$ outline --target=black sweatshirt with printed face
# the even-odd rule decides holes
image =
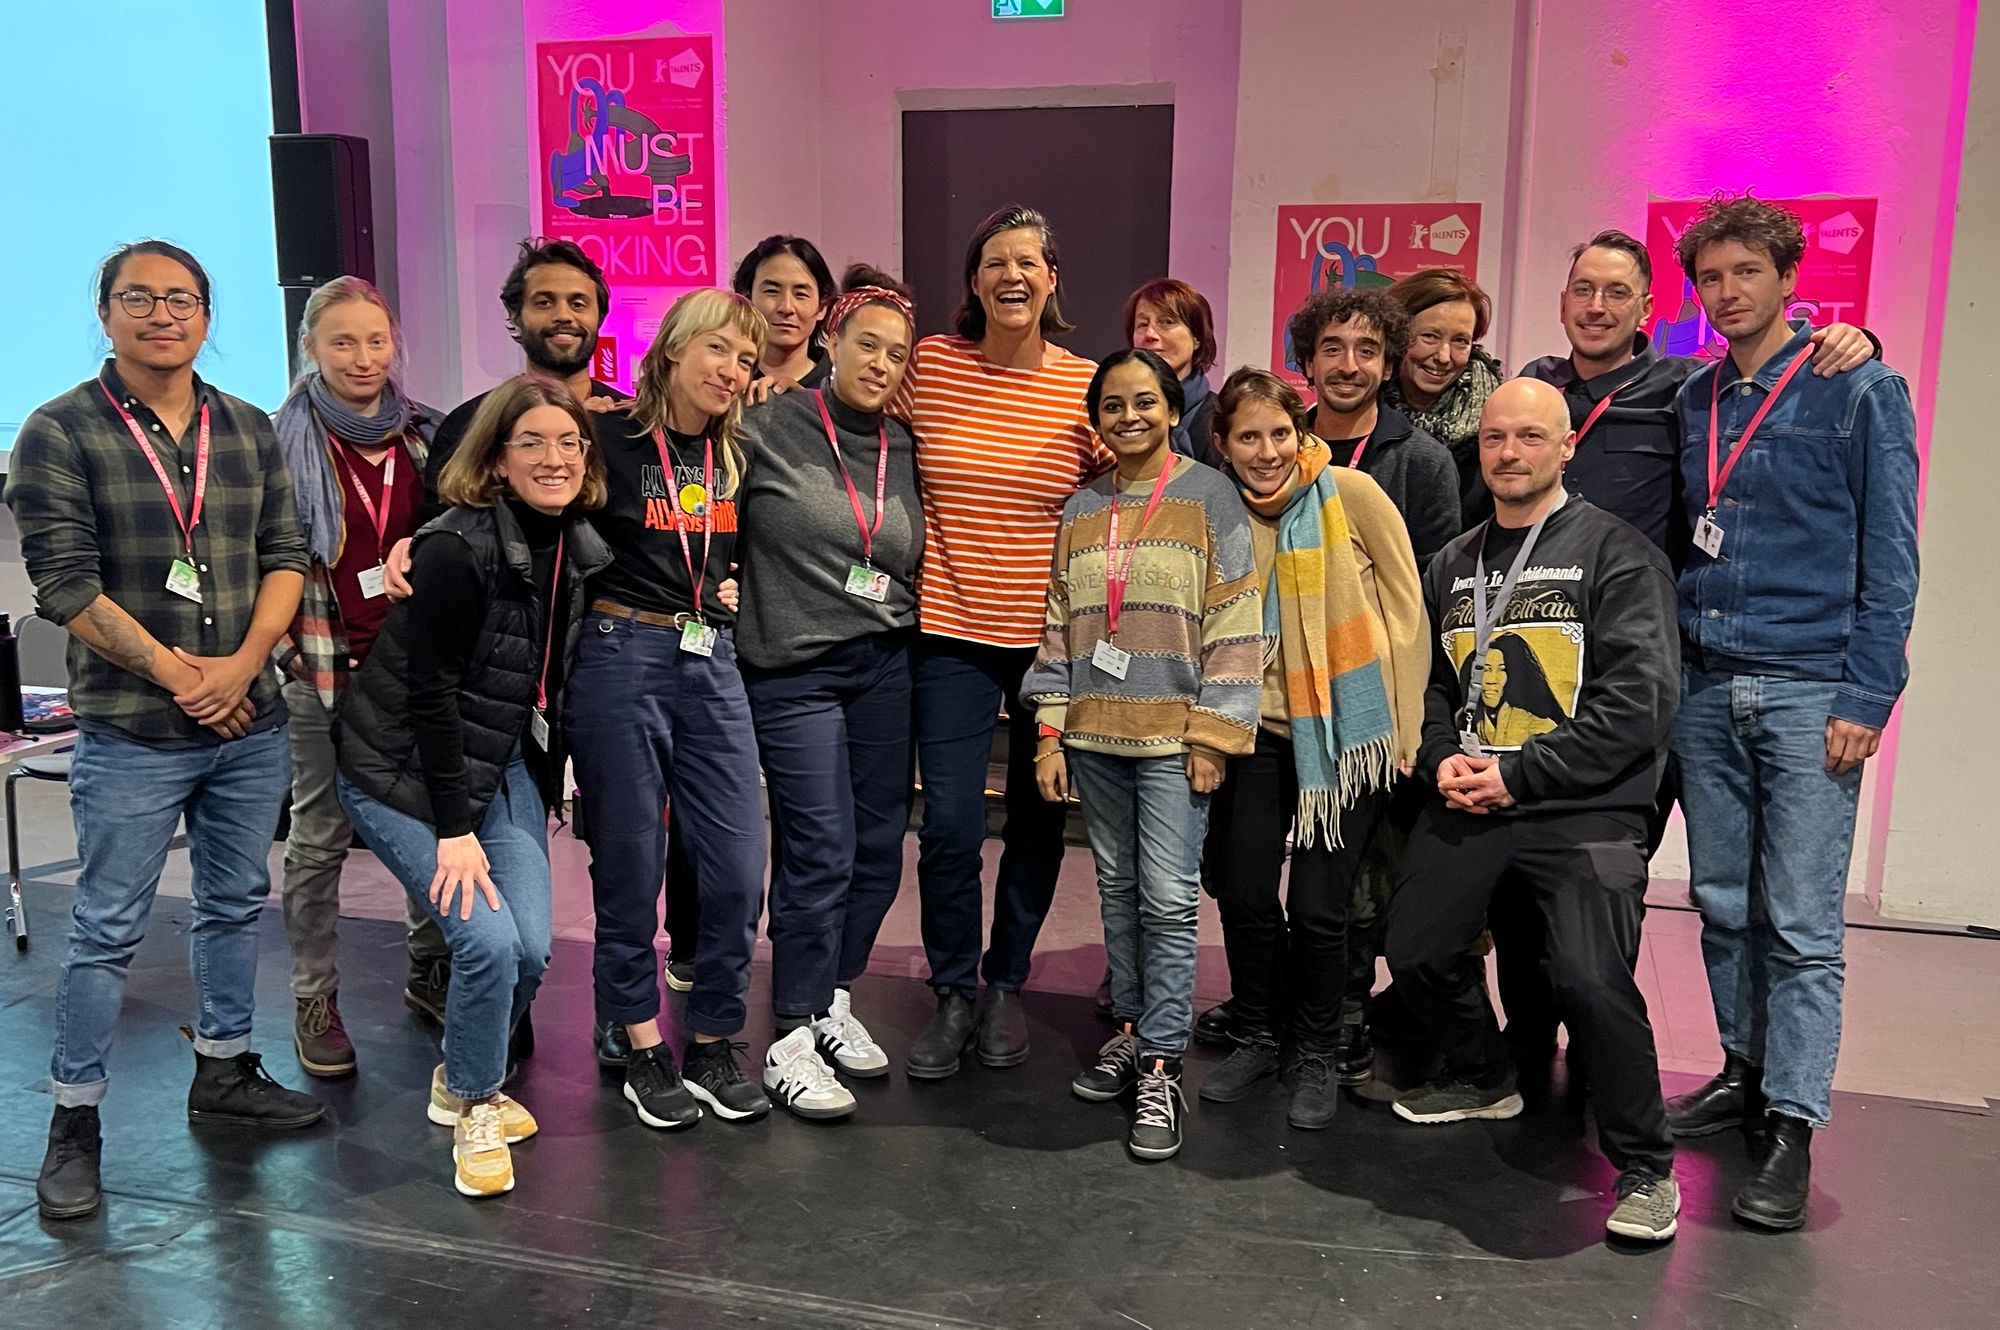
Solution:
[[[1674,586],[1665,556],[1634,527],[1574,496],[1550,515],[1488,644],[1480,687],[1467,704],[1475,626],[1475,568],[1483,541],[1489,603],[1518,553],[1528,529],[1499,527],[1490,519],[1447,544],[1425,573],[1425,600],[1436,637],[1417,767],[1420,779],[1435,790],[1438,764],[1461,749],[1460,732],[1470,727],[1484,749],[1496,758],[1517,813],[1650,808],[1655,800],[1679,697],[1679,649]]]

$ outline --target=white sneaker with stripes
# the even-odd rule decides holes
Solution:
[[[856,1108],[853,1094],[837,1080],[831,1068],[818,1055],[813,1028],[809,1025],[795,1029],[768,1049],[762,1078],[765,1089],[774,1100],[801,1118],[820,1120],[845,1118]]]
[[[823,1058],[830,1059],[839,1070],[857,1078],[875,1078],[887,1075],[889,1059],[851,1009],[851,995],[848,990],[836,988],[828,1015],[811,1023]]]

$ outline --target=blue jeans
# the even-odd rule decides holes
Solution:
[[[684,839],[699,898],[699,940],[694,950],[695,978],[683,1022],[692,1033],[726,1038],[741,1031],[763,892],[766,842],[756,743],[731,631],[719,632],[712,658],[680,650],[681,631],[592,612],[584,621],[577,663],[566,689],[566,719],[578,784],[584,796],[596,922],[594,972],[597,1009],[601,1019],[630,1025],[654,1019],[661,1007],[656,943],[666,859],[664,808],[672,801],[676,835]]]
[[[1183,755],[1134,759],[1070,749],[1065,760],[1080,800],[1096,865],[1115,1020],[1135,1023],[1143,1054],[1179,1057],[1186,1047],[1191,1021],[1198,936],[1199,869],[1211,797],[1192,792]]]
[[[1825,771],[1825,730],[1840,684],[1687,670],[1683,671],[1683,699],[1672,742],[1682,773],[1681,800],[1688,831],[1692,897],[1703,918],[1703,953],[1723,1049],[1764,1068],[1763,1087],[1773,1109],[1823,1127],[1830,1118],[1832,1080],[1839,1047],[1844,976],[1844,901],[1862,770],[1836,776]]]
[[[81,868],[74,897],[71,938],[58,982],[55,1044],[50,1073],[58,1106],[99,1104],[108,1088],[107,1058],[133,957],[142,939],[176,825],[186,817],[195,909],[190,934],[191,965],[199,1003],[195,1049],[206,1056],[232,1057],[250,1049],[260,912],[270,889],[268,859],[290,778],[290,740],[283,725],[210,748],[161,749],[96,730],[79,735],[71,770],[70,795]]]
[[[1018,991],[1027,981],[1034,944],[1052,903],[1063,856],[1066,809],[1040,799],[1033,770],[1037,728],[1033,710],[1019,702],[1020,683],[1035,654],[1032,648],[1011,649],[925,634],[914,650],[914,709],[919,773],[924,787],[924,810],[919,832],[919,879],[922,934],[935,990],[973,994],[981,976],[983,846],[987,829],[985,796],[994,730],[1003,701],[1009,714],[1009,751],[1001,857],[995,882],[991,939],[982,967],[988,985]]]
[[[495,911],[476,890],[470,918],[462,918],[459,899],[442,915],[428,894],[437,866],[438,835],[435,827],[368,797],[342,776],[337,779],[338,796],[355,828],[430,919],[438,922],[450,951],[451,969],[444,1033],[445,1080],[448,1093],[465,1100],[484,1100],[499,1090],[504,1079],[510,1033],[531,1005],[549,963],[551,946],[551,872],[547,844],[547,815],[538,790],[517,750],[477,832],[501,906]]]
[[[899,889],[912,796],[909,634],[891,633],[842,642],[805,664],[781,670],[744,670],[780,850],[769,893],[773,1010],[780,1021],[810,1018],[828,1010],[836,986],[850,986],[865,969],[880,927]]]

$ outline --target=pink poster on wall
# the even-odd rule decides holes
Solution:
[[[1769,200],[1800,215],[1806,242],[1793,304],[1787,311],[1787,318],[1805,318],[1816,327],[1836,322],[1864,325],[1870,284],[1877,205],[1875,198],[1825,198]],[[1653,311],[1647,332],[1661,355],[1696,355],[1712,358],[1723,353],[1727,343],[1710,326],[1675,254],[1675,245],[1707,200],[1654,200],[1648,204],[1646,243],[1653,267]]]
[[[1386,286],[1403,276],[1427,267],[1451,267],[1475,278],[1480,241],[1480,204],[1459,202],[1432,203],[1283,205],[1278,208],[1273,320],[1272,367],[1296,384],[1304,383],[1286,345],[1286,323],[1313,293],[1331,287]]]
[[[605,330],[615,341],[622,332],[628,362],[603,378],[629,387],[629,370],[646,343],[636,312],[650,310],[653,321],[679,291],[717,283],[716,75],[710,34],[684,36],[543,42],[536,45],[535,103],[541,230],[546,236],[574,240],[603,267],[614,298]]]

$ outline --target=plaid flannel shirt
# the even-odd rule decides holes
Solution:
[[[18,525],[23,555],[41,616],[65,626],[101,595],[107,596],[163,644],[207,656],[229,655],[244,643],[263,578],[273,571],[308,572],[288,475],[272,425],[265,413],[196,379],[196,412],[178,441],[152,411],[129,393],[108,361],[99,375],[30,413],[15,442],[4,494]],[[219,743],[221,738],[184,714],[166,690],[106,660],[72,636],[67,653],[71,707],[81,722],[111,727],[135,741],[176,746]],[[193,553],[202,595],[198,604],[165,589],[170,566],[185,550],[184,538],[155,474],[111,402],[107,390],[140,423],[175,488],[184,515],[191,507],[201,407],[210,415],[211,457],[202,513],[193,533]],[[266,669],[249,690],[261,729],[284,719],[276,675]]]

